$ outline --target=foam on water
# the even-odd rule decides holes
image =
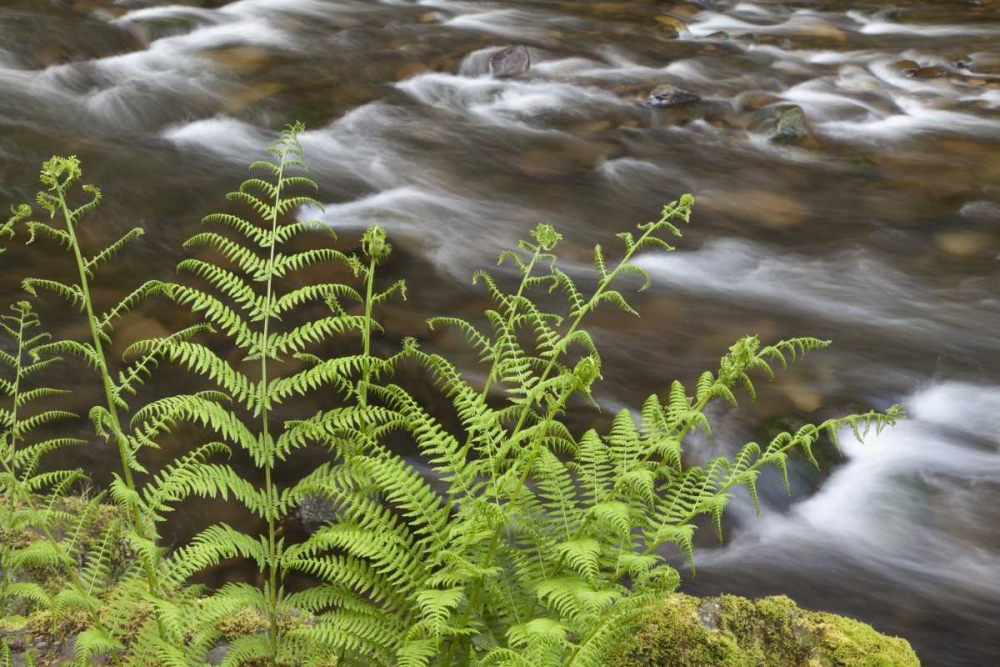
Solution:
[[[921,284],[916,277],[893,270],[877,257],[860,249],[827,254],[820,259],[791,254],[779,254],[748,241],[733,239],[710,241],[702,250],[639,258],[638,263],[653,275],[655,281],[691,293],[754,301],[779,310],[783,309],[864,327],[875,334],[934,348],[966,352],[971,349],[996,351],[995,331],[1000,330],[1000,306],[991,292],[977,283],[951,289],[939,289]],[[969,307],[977,308],[978,316],[970,320]]]
[[[471,113],[490,123],[507,124],[520,119],[526,120],[543,115],[551,111],[561,111],[584,102],[591,111],[603,107],[611,109],[621,107],[624,103],[619,97],[599,88],[545,80],[511,80],[503,81],[482,77],[469,77],[437,73],[431,73],[418,76],[397,84],[398,88],[426,105],[451,111]]]
[[[857,11],[849,11],[846,15],[861,25],[860,31],[864,34],[873,35],[908,35],[919,37],[939,38],[943,37],[978,36],[987,36],[1000,35],[1000,26],[984,24],[948,25],[911,24],[872,19]]]
[[[449,19],[445,25],[453,28],[476,31],[513,39],[545,40],[548,36],[548,29],[558,24],[557,20],[550,16],[518,9],[489,9],[485,11],[460,14]]]
[[[164,137],[185,149],[214,154],[233,161],[245,161],[247,155],[259,154],[276,137],[271,133],[266,132],[247,123],[226,117],[217,117],[177,126],[168,127],[163,133]]]
[[[896,102],[903,113],[889,116],[874,115],[861,121],[841,120],[832,120],[819,124],[820,131],[842,141],[874,141],[888,139],[900,139],[924,133],[945,131],[949,132],[1000,137],[1000,121],[968,113],[930,108],[918,100],[901,96],[896,98]]]

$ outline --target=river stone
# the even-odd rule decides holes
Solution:
[[[935,243],[940,249],[949,254],[961,257],[971,257],[989,250],[991,240],[989,235],[973,231],[941,232],[935,236]]]
[[[700,101],[701,97],[696,93],[669,84],[666,84],[655,87],[650,93],[647,100],[650,106],[658,108],[667,108],[680,106],[694,103]]]
[[[772,137],[772,141],[779,143],[794,143],[809,137],[805,114],[801,107],[793,105],[779,107],[775,132]]]
[[[773,229],[780,229],[796,226],[806,221],[812,213],[807,205],[789,194],[765,191],[751,188],[720,192],[709,192],[698,198],[704,207],[714,213],[749,221]]]
[[[671,38],[677,38],[683,32],[687,31],[687,25],[682,21],[669,15],[660,15],[655,18],[662,32]]]
[[[510,78],[522,76],[529,71],[531,64],[530,54],[526,46],[518,45],[499,50],[490,57],[489,64],[490,74],[495,78]]]

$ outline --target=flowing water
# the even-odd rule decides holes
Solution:
[[[402,252],[416,307],[449,313],[482,303],[466,278],[543,219],[564,231],[568,266],[587,261],[587,246],[657,214],[661,204],[687,191],[699,197],[695,219],[675,254],[642,259],[656,284],[637,301],[643,320],[601,316],[594,325],[609,362],[601,400],[615,410],[710,366],[738,335],[751,331],[767,339],[802,334],[834,339],[836,345],[779,377],[754,408],[719,415],[715,440],[693,443],[695,457],[707,457],[776,428],[760,416],[778,414],[783,425],[867,406],[904,402],[911,418],[865,446],[845,441],[845,459],[827,479],[796,467],[789,499],[774,476],[763,478],[764,517],[756,520],[739,498],[726,546],[701,548],[698,575],[684,585],[693,592],[789,593],[803,605],[851,614],[910,640],[928,666],[1000,665],[1000,84],[1000,1],[900,0],[896,6],[838,0],[792,3],[540,0],[182,0],[0,0],[0,201],[31,199],[39,161],[54,153],[81,155],[89,181],[100,184],[109,198],[90,234],[106,238],[138,223],[148,234],[111,283],[171,276],[177,246],[285,123],[298,119],[310,125],[303,141],[326,205],[324,219],[348,236],[375,219],[386,225]],[[524,77],[500,80],[489,77],[488,58],[498,47],[526,44],[533,64]],[[49,255],[4,254],[0,301],[13,299],[21,269],[44,273]],[[644,99],[663,83],[695,92],[700,102],[654,110]],[[799,105],[792,141],[775,141],[786,105]],[[420,316],[396,321],[416,333]],[[141,332],[158,327],[154,311]]]

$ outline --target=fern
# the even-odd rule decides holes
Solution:
[[[89,616],[95,632],[108,634],[99,612],[100,603],[93,591],[104,589],[98,579],[108,578],[104,548],[92,553],[81,540],[84,534],[94,529],[102,499],[99,495],[73,514],[62,507],[63,498],[86,478],[81,470],[40,471],[43,458],[69,447],[83,445],[84,441],[67,437],[33,440],[34,431],[75,416],[58,410],[31,410],[33,404],[68,392],[34,384],[35,376],[60,359],[42,356],[49,335],[35,332],[41,323],[28,302],[20,302],[11,308],[12,314],[0,316],[0,330],[11,339],[13,353],[0,352],[0,366],[8,369],[10,379],[0,379],[0,394],[8,399],[8,407],[0,407],[0,489],[3,493],[2,521],[4,537],[0,546],[0,611],[7,615],[16,610],[51,610],[64,616],[78,609]],[[53,590],[18,573],[26,569],[37,571],[48,569],[64,572],[68,585],[61,590]],[[21,544],[18,536],[38,534],[42,538]],[[117,531],[112,521],[104,530],[105,540]],[[114,664],[121,664],[119,656],[114,652],[111,657]],[[57,530],[64,534],[57,538]]]
[[[231,586],[218,591],[200,614],[223,608],[248,606],[259,610],[268,620],[264,636],[249,636],[233,644],[224,664],[303,664],[309,658],[333,650],[328,627],[284,631],[281,620],[286,614],[309,613],[319,605],[316,599],[288,593],[283,586],[286,576],[293,571],[320,572],[323,561],[312,558],[309,545],[285,545],[278,528],[305,495],[305,486],[281,490],[275,481],[276,467],[298,448],[311,442],[301,434],[310,427],[308,420],[281,424],[272,416],[275,409],[289,400],[327,386],[356,394],[364,404],[364,386],[379,370],[368,354],[372,332],[371,307],[377,298],[368,279],[365,298],[351,286],[335,283],[310,284],[283,292],[282,282],[318,263],[341,265],[363,277],[372,275],[375,263],[389,252],[382,233],[370,232],[364,243],[368,265],[327,246],[286,253],[286,246],[305,231],[330,236],[329,229],[317,223],[287,222],[288,215],[303,205],[319,206],[314,199],[294,192],[315,190],[315,183],[301,174],[305,170],[298,138],[302,126],[288,127],[270,153],[274,160],[257,162],[250,167],[264,176],[246,180],[228,199],[251,210],[256,221],[232,213],[209,215],[203,221],[213,229],[193,236],[186,245],[212,247],[221,262],[187,259],[178,268],[200,279],[211,291],[187,284],[171,286],[170,295],[228,336],[243,355],[243,364],[234,365],[200,342],[173,342],[164,349],[164,358],[201,376],[234,399],[231,409],[197,407],[189,417],[218,425],[228,441],[245,450],[263,473],[263,485],[259,488],[245,481],[227,466],[201,467],[185,475],[171,475],[172,484],[186,484],[194,494],[234,496],[266,525],[263,535],[244,535],[227,526],[212,526],[171,556],[172,576],[178,581],[229,558],[249,558],[262,570],[264,585],[260,591]],[[307,351],[343,333],[362,336],[364,353],[331,361],[309,355]],[[307,320],[299,313],[312,304],[329,304],[330,315]],[[365,304],[364,315],[349,314],[343,304]],[[285,371],[288,356],[296,357],[293,372]],[[194,622],[205,627],[213,622],[200,616]],[[351,376],[361,377],[360,388],[355,391]]]
[[[46,291],[64,299],[84,316],[89,335],[88,341],[66,340],[45,343],[37,348],[38,353],[71,355],[81,358],[99,376],[104,403],[93,406],[89,415],[98,436],[115,444],[120,464],[107,494],[126,518],[125,535],[142,573],[128,570],[113,578],[103,571],[94,573],[86,589],[93,594],[68,598],[70,608],[82,607],[88,612],[100,604],[94,595],[107,596],[110,586],[130,587],[129,578],[138,574],[144,581],[144,597],[155,602],[182,593],[162,588],[164,562],[156,525],[167,509],[165,501],[180,501],[183,493],[162,493],[162,480],[142,481],[147,474],[140,455],[145,448],[158,448],[154,438],[167,433],[193,411],[175,407],[175,412],[135,421],[129,426],[130,400],[150,377],[166,350],[189,339],[207,327],[195,326],[157,340],[143,341],[130,345],[125,365],[114,371],[109,354],[116,324],[152,295],[170,293],[170,286],[159,281],[147,281],[101,312],[92,297],[92,283],[117,255],[143,234],[141,229],[130,230],[118,240],[89,255],[76,233],[87,215],[99,207],[102,192],[88,184],[80,188],[89,197],[78,207],[70,202],[77,197],[75,189],[83,174],[77,158],[54,157],[43,165],[40,179],[44,187],[35,200],[48,215],[48,221],[30,220],[28,209],[20,209],[15,223],[27,227],[29,244],[43,238],[57,241],[70,253],[77,280],[70,282],[33,277],[23,279],[23,287],[34,296]],[[77,639],[78,659],[84,661],[131,642],[132,636],[116,634],[97,623]],[[184,638],[169,633],[156,612],[152,614],[161,642],[183,645]],[[207,401],[204,395],[174,397],[174,403],[202,405]]]
[[[408,631],[375,649],[396,655],[386,665],[600,665],[638,614],[654,600],[671,593],[681,580],[663,550],[671,545],[692,560],[695,519],[706,514],[718,528],[733,488],[744,485],[756,499],[756,480],[762,467],[772,464],[782,470],[793,449],[810,454],[820,435],[848,427],[881,429],[900,416],[898,409],[832,420],[782,436],[769,447],[747,444],[733,460],[719,458],[700,468],[683,465],[684,440],[695,429],[711,430],[704,409],[716,398],[737,406],[737,387],[756,395],[752,373],[772,377],[772,368],[827,345],[824,341],[803,337],[763,347],[754,336],[739,340],[722,359],[718,372],[703,374],[691,392],[675,382],[665,402],[654,396],[644,403],[638,423],[629,411],[617,415],[607,436],[591,431],[576,439],[562,421],[574,395],[588,400],[601,371],[601,356],[582,324],[602,303],[635,312],[613,284],[623,275],[636,275],[646,288],[649,277],[631,260],[640,250],[670,250],[664,236],[679,236],[678,222],[688,222],[693,200],[686,197],[666,207],[660,221],[641,225],[636,234],[622,234],[622,258],[612,264],[603,250],[595,250],[596,288],[587,294],[558,266],[553,252],[561,237],[544,224],[519,249],[500,258],[513,263],[522,278],[515,292],[505,293],[488,273],[477,272],[474,282],[485,285],[495,307],[485,313],[488,331],[457,318],[434,318],[431,326],[455,326],[466,336],[487,367],[485,386],[476,389],[448,361],[408,345],[405,353],[429,369],[453,404],[464,435],[453,435],[397,385],[366,385],[364,391],[387,410],[373,414],[380,423],[353,428],[340,412],[335,439],[327,439],[341,461],[315,473],[310,483],[326,492],[340,519],[316,534],[347,556],[338,563],[355,573],[346,579],[357,596],[374,599],[368,615],[385,626],[404,618]],[[402,461],[374,436],[407,431],[444,489]],[[565,311],[544,311],[530,295],[540,289],[565,295]],[[345,596],[345,577],[329,567],[322,574],[331,582],[330,607]],[[366,645],[342,639],[346,657]],[[363,665],[367,656],[362,651],[351,659]],[[499,404],[489,399],[497,392],[506,399]]]
[[[768,465],[787,477],[788,459],[797,452],[815,466],[814,448],[847,429],[860,439],[903,416],[898,407],[810,424],[695,467],[687,463],[686,449],[692,433],[712,434],[708,411],[714,401],[738,408],[743,394],[755,401],[759,380],[829,343],[812,337],[763,344],[753,335],[736,341],[715,369],[615,416],[606,430],[570,428],[570,414],[597,407],[593,393],[602,375],[602,356],[585,324],[602,307],[638,315],[621,284],[627,279],[644,291],[651,280],[636,259],[643,252],[668,252],[693,213],[690,195],[665,206],[659,219],[618,235],[620,251],[594,248],[592,279],[580,283],[558,265],[559,232],[546,224],[499,259],[517,274],[516,286],[483,270],[472,277],[492,301],[479,322],[448,316],[429,319],[431,329],[454,328],[466,339],[481,364],[483,381],[407,337],[393,354],[377,355],[378,310],[393,297],[406,298],[406,283],[383,284],[378,273],[393,251],[381,227],[366,230],[354,255],[322,243],[333,234],[319,222],[294,220],[301,206],[318,207],[295,125],[288,128],[229,199],[233,210],[207,216],[185,246],[200,253],[179,263],[180,283],[145,282],[102,312],[92,300],[92,281],[143,232],[137,229],[91,254],[80,245],[76,229],[101,200],[98,189],[86,185],[87,203],[74,207],[81,168],[75,157],[46,161],[38,201],[50,221],[34,221],[24,206],[0,227],[0,239],[24,227],[30,240],[56,241],[72,254],[77,280],[24,279],[28,292],[56,294],[85,316],[89,339],[53,341],[31,332],[39,323],[26,303],[0,321],[14,352],[0,346],[0,446],[3,531],[9,536],[35,528],[43,538],[0,547],[0,600],[6,613],[35,606],[90,619],[75,641],[75,664],[88,665],[107,657],[117,665],[204,665],[223,637],[229,641],[222,665],[383,665],[395,667],[515,666],[586,667],[602,666],[645,609],[676,590],[682,576],[672,561],[679,554],[694,568],[694,533],[704,522],[722,538],[723,517],[737,487],[744,488],[759,511],[757,478]],[[100,376],[103,400],[88,412],[97,436],[115,443],[121,467],[108,488],[70,513],[59,503],[83,478],[78,471],[46,471],[40,463],[49,453],[82,443],[69,437],[36,438],[73,414],[33,408],[62,394],[33,381],[60,355],[78,356]],[[130,344],[119,367],[108,355],[118,322],[154,294],[192,312],[202,322],[160,338]],[[189,497],[238,501],[259,524],[247,533],[227,524],[209,525],[186,543],[166,548],[158,532],[178,503]],[[179,366],[201,384],[197,391],[136,405],[140,392],[163,362]],[[212,436],[151,471],[145,453],[184,423]],[[191,583],[200,573],[238,559],[260,571],[258,584],[232,583],[212,591]],[[323,502],[331,520],[295,543],[282,529],[305,502]],[[6,574],[34,566],[61,568],[70,583],[56,592]],[[444,399],[428,406],[406,390],[414,366],[431,377]],[[296,479],[291,456],[309,446],[327,450],[327,461]],[[224,459],[240,449],[259,471],[259,478],[244,477]],[[310,282],[320,266],[344,274],[346,282]],[[306,413],[299,400],[307,394],[322,399],[323,410]],[[227,630],[237,615],[252,621],[237,633]],[[82,544],[103,516],[98,543]],[[420,464],[397,453],[408,440]],[[0,665],[11,660],[9,648],[0,643]],[[330,357],[332,345],[352,349]],[[109,520],[105,500],[119,508]],[[51,526],[70,526],[57,537]]]

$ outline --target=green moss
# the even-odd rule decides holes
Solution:
[[[915,667],[921,664],[906,640],[884,636],[864,623],[831,614],[803,610],[787,597],[770,597],[754,602],[734,595],[704,600],[684,595],[676,595],[649,611],[609,667]]]

